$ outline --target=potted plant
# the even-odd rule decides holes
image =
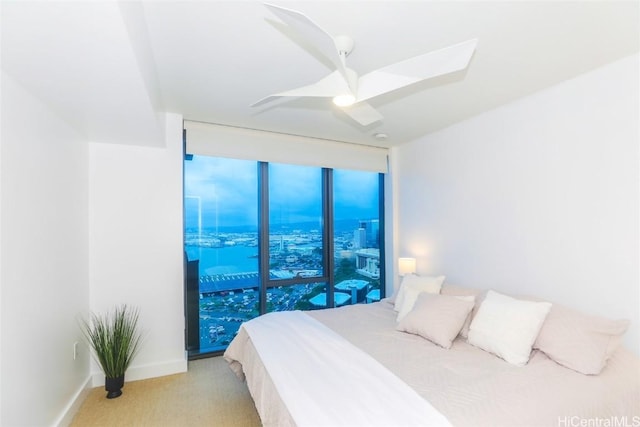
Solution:
[[[97,361],[100,365],[105,375],[105,388],[109,399],[118,397],[122,394],[121,390],[124,384],[124,375],[129,365],[139,350],[142,337],[138,330],[139,309],[131,308],[126,305],[116,306],[113,312],[102,315],[91,313],[90,318],[82,320],[81,324],[82,330]]]

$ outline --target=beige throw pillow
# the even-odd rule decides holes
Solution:
[[[444,283],[440,292],[442,295],[463,296],[471,296],[475,298],[475,305],[471,313],[467,318],[459,334],[464,338],[467,338],[470,324],[486,295],[486,290],[472,288],[462,287],[446,283]]]
[[[608,360],[619,346],[623,335],[629,326],[629,320],[612,320],[586,314],[558,305],[554,305],[547,317],[538,336],[534,346],[559,364],[584,374],[598,375],[605,366]]]
[[[396,299],[394,308],[398,313],[397,321],[399,321],[407,314],[411,311],[419,294],[423,292],[438,294],[446,277],[444,276],[427,276],[407,275],[404,278],[400,289]]]
[[[474,297],[470,296],[464,297],[459,297],[434,294],[423,292],[418,297],[413,308],[397,325],[396,330],[418,335],[444,348],[449,349],[453,341],[459,333],[466,319],[474,306]]]

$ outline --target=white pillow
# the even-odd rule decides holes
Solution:
[[[492,353],[517,366],[523,366],[528,362],[532,348],[552,304],[547,302],[536,302],[520,300],[489,290],[487,294],[471,324],[468,336],[468,342],[473,345]]]
[[[403,279],[395,304],[394,308],[398,313],[397,321],[400,321],[406,314],[410,312],[413,307],[418,296],[422,292],[427,292],[435,294],[439,294],[440,290],[445,279],[445,276],[439,276],[435,277],[431,276],[406,275]]]
[[[391,298],[394,305],[394,310],[397,312],[404,299],[404,290],[403,292],[404,285],[410,283],[416,275],[414,274],[408,274],[403,276],[399,286],[394,293]]]

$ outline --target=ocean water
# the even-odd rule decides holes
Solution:
[[[244,273],[247,272],[258,272],[258,248],[238,245],[218,248],[191,246],[186,247],[187,254],[189,261],[199,260],[199,266],[200,276],[219,274]]]

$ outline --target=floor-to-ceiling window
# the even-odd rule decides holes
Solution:
[[[383,206],[382,201],[383,176],[377,173],[337,169],[333,173],[333,206],[335,274],[334,273],[335,292],[351,295],[350,303],[378,301],[381,297],[381,271],[384,258],[383,235],[381,231]]]
[[[188,319],[192,319],[188,327],[197,329],[197,333],[188,346],[188,350],[195,354],[223,348],[227,345],[242,321],[250,319],[259,314],[258,204],[258,172],[254,161],[239,160],[201,156],[195,156],[185,162],[184,235],[186,256],[189,261],[196,263],[197,268],[190,273],[197,282],[195,294],[186,296],[196,300],[194,304],[187,306],[187,311],[197,310],[197,314],[187,313]]]
[[[186,344],[191,358],[224,350],[236,334],[242,322],[271,311],[294,310],[312,310],[377,301],[384,296],[384,233],[383,202],[384,174],[387,170],[387,149],[202,123],[185,121],[185,153],[184,172],[184,207]]]
[[[377,173],[222,158],[194,155],[185,160],[185,252],[187,261],[197,266],[189,272],[197,282],[191,305],[187,304],[188,318],[192,319],[189,328],[197,328],[197,342],[189,342],[188,349],[192,356],[223,350],[235,335],[241,323],[266,312],[286,310],[308,310],[376,301],[381,298],[381,268],[383,264],[382,225],[382,175]]]

